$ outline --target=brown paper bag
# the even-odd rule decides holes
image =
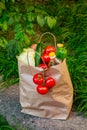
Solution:
[[[46,72],[48,76],[50,75],[52,77],[56,80],[56,85],[51,89],[50,90],[47,94],[43,95],[38,94],[36,90],[36,86],[33,82],[32,79],[34,74],[38,72],[42,71],[42,69],[28,65],[27,65],[20,61],[18,61],[19,74],[20,80],[19,84],[20,92],[20,103],[22,107],[22,112],[28,114],[41,117],[55,119],[61,119],[66,120],[69,115],[72,107],[73,99],[73,88],[70,77],[66,64],[66,60],[57,65],[53,66],[51,66]]]

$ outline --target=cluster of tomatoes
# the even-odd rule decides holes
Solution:
[[[45,63],[47,65],[51,62],[52,58],[53,60],[56,55],[55,52],[56,52],[55,48],[52,46],[47,46],[44,50],[42,56],[41,57],[42,59]]]
[[[43,63],[42,63],[37,67],[40,67],[44,70],[42,72],[38,73],[36,73],[33,77],[33,82],[37,85],[36,88],[36,89],[38,93],[43,95],[48,93],[49,89],[55,86],[56,82],[54,78],[52,77],[46,77],[45,74],[45,70],[46,72],[49,66],[47,65],[50,63],[52,56],[51,58],[52,55],[50,54],[54,54],[55,56],[55,48],[52,46],[47,46],[44,50],[42,55],[41,56]]]
[[[38,93],[43,95],[49,92],[48,91],[48,90],[53,87],[54,87],[55,83],[55,82],[54,78],[50,77],[46,78],[47,77],[43,77],[45,76],[41,73],[36,73],[33,77],[33,81],[36,85],[37,83],[37,85],[36,89]]]

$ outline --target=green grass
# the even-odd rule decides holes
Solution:
[[[14,128],[10,126],[5,118],[1,115],[0,116],[0,130],[16,130]]]

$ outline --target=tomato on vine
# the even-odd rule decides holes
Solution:
[[[38,85],[36,88],[38,93],[44,95],[48,93],[48,87],[42,85]]]
[[[42,60],[46,63],[49,63],[50,61],[50,56],[48,54],[44,54],[41,56]]]
[[[46,54],[49,54],[51,52],[55,52],[56,51],[54,47],[55,46],[47,46],[44,50],[45,55]]]
[[[42,73],[36,73],[33,77],[33,81],[35,84],[39,84],[39,85],[43,83],[44,81],[44,77]]]
[[[39,67],[45,69],[49,68],[48,67],[46,64],[42,63],[37,67]]]
[[[54,87],[56,83],[54,78],[50,77],[48,77],[45,82],[46,86],[49,88],[50,88]]]

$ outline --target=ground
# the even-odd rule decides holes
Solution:
[[[87,128],[87,118],[86,118],[81,115],[80,116],[75,112],[71,111],[71,113],[68,119],[64,121],[65,120],[56,120],[48,119],[37,117],[30,115],[22,113],[21,110],[22,109],[19,101],[19,86],[20,85],[16,84],[3,91],[4,92],[0,92],[0,112],[5,118],[6,116],[7,121],[13,126],[15,127],[15,130],[86,130]]]

